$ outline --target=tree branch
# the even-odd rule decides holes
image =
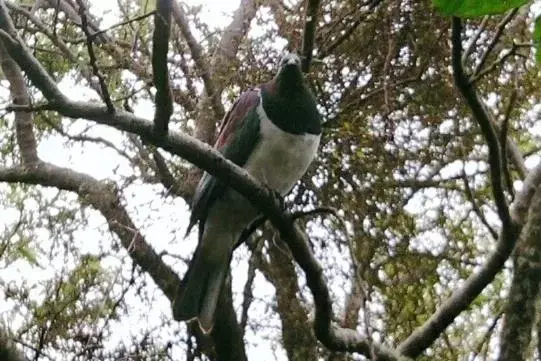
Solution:
[[[47,36],[52,43],[56,46],[69,61],[77,65],[80,69],[82,74],[89,84],[89,86],[101,96],[100,84],[96,80],[92,78],[92,74],[73,53],[68,47],[62,39],[48,29],[46,25],[39,19],[30,12],[23,8],[22,8],[11,2],[6,2],[6,6],[13,12],[23,15],[35,25],[37,29]]]
[[[452,60],[453,74],[456,86],[472,112],[474,118],[479,125],[488,147],[489,155],[489,163],[491,174],[491,181],[493,196],[503,228],[511,227],[511,221],[503,184],[503,162],[508,161],[501,157],[500,147],[497,135],[487,112],[484,106],[478,96],[473,86],[464,72],[462,65],[462,43],[461,36],[462,26],[460,18],[453,18],[452,23]]]
[[[180,284],[180,280],[173,270],[162,261],[160,257],[147,242],[144,237],[138,230],[123,207],[115,185],[101,182],[86,174],[77,172],[67,168],[59,167],[45,162],[41,162],[32,167],[22,167],[18,166],[10,168],[0,167],[0,181],[3,182],[32,184],[52,187],[77,193],[83,201],[90,204],[104,216],[111,230],[116,234],[134,262],[150,275],[158,286],[171,301],[176,295],[176,288]]]
[[[514,8],[503,18],[497,26],[495,33],[482,56],[473,73],[474,78],[481,72],[486,61],[488,57],[498,42],[506,26],[513,18],[518,12],[518,8]]]
[[[313,54],[314,44],[316,28],[318,23],[318,15],[320,0],[307,0],[305,18],[305,23],[303,40],[302,47],[302,63],[301,68],[304,73],[308,73],[310,65],[312,60]]]
[[[168,131],[168,124],[173,111],[172,95],[170,86],[167,59],[171,25],[171,14],[172,0],[157,0],[157,10],[154,16],[154,30],[153,35],[152,58],[153,79],[156,90],[155,103],[154,126],[154,130],[157,136],[164,136]]]
[[[511,94],[508,101],[504,114],[504,118],[501,123],[500,131],[499,129],[500,138],[500,142],[501,149],[502,159],[507,159],[508,155],[508,147],[510,142],[508,138],[509,119],[516,100],[518,90],[514,89]],[[507,162],[503,164],[504,169],[503,170],[506,183],[509,194],[514,198],[514,193],[513,182],[508,163]]]
[[[208,97],[213,99],[217,88],[211,76],[211,70],[204,57],[204,50],[191,32],[188,20],[182,8],[177,0],[172,0],[172,12],[173,18],[179,27],[182,34],[185,39],[193,59],[199,71],[199,75],[201,76]],[[225,114],[222,103],[216,98],[213,102],[213,107],[216,114]]]
[[[80,15],[80,11],[76,10],[73,5],[65,0],[45,0],[43,1],[35,1],[32,7],[31,13],[35,12],[39,8],[51,8],[55,10],[55,15],[56,17],[59,11],[63,11],[67,18],[77,25],[81,26],[82,22]],[[92,17],[85,10],[85,16],[87,19],[88,28],[90,33],[90,37],[96,44],[102,44],[111,42],[111,39],[105,34],[96,34],[100,32],[100,30]]]
[[[97,64],[97,61],[93,46],[93,40],[91,31],[89,30],[89,26],[86,13],[86,7],[83,0],[76,0],[79,6],[79,14],[81,21],[80,25],[86,37],[86,43],[87,49],[89,56],[90,63],[94,76],[98,78],[98,81],[100,86],[101,96],[105,103],[109,112],[114,113],[115,109],[110,96],[104,76],[101,72]]]
[[[13,342],[6,331],[2,328],[0,331],[0,359],[8,361],[27,361],[23,353],[16,348]]]
[[[224,75],[230,71],[232,63],[236,60],[236,56],[241,42],[248,32],[250,23],[255,16],[258,4],[260,3],[256,0],[241,0],[239,6],[233,15],[233,19],[225,29],[218,45],[212,57],[213,60],[210,66],[210,76],[214,79],[215,89],[213,93],[209,96],[203,97],[198,103],[197,108],[200,112],[197,122],[196,127],[195,137],[203,142],[210,143],[214,140],[216,127],[216,120],[224,117],[225,111],[221,102],[221,96],[224,85],[223,83]],[[208,111],[209,105],[214,114]]]
[[[152,158],[154,161],[156,166],[156,170],[161,181],[161,182],[166,189],[168,193],[171,193],[184,199],[187,203],[191,202],[192,195],[194,190],[185,186],[185,183],[175,177],[170,171],[165,159],[160,152],[156,148],[152,152]]]
[[[527,360],[529,357],[532,333],[535,322],[536,306],[540,290],[541,278],[540,266],[541,262],[541,247],[539,241],[541,234],[541,187],[538,187],[533,196],[529,210],[528,220],[525,226],[520,240],[517,245],[513,276],[509,293],[501,335],[500,361],[521,360]]]
[[[464,67],[465,64],[467,59],[475,47],[480,36],[485,30],[487,23],[490,18],[490,16],[486,15],[488,16],[484,16],[474,35],[470,40],[466,46],[461,59]]]
[[[39,161],[37,150],[37,144],[33,128],[31,114],[24,112],[15,112],[15,128],[17,143],[20,152],[22,163],[30,165]],[[16,62],[12,59],[0,41],[0,55],[1,67],[4,74],[10,85],[10,95],[14,104],[21,105],[30,105],[30,99],[24,78],[20,68]]]
[[[268,262],[264,261],[262,256],[258,255],[260,259],[260,264],[266,262],[260,269],[267,280],[274,286],[278,313],[282,327],[281,340],[289,360],[317,360],[317,342],[313,332],[311,329],[307,310],[298,297],[300,291],[293,261],[288,253],[283,250],[285,245],[281,239],[276,239],[272,229],[267,228],[262,236],[270,242],[267,250]]]

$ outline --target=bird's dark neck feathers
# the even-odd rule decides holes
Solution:
[[[277,87],[277,93],[282,96],[292,95],[296,93],[304,91],[305,85],[303,76],[300,70],[297,66],[287,66],[281,69],[275,80]]]
[[[303,75],[299,67],[295,66],[287,66],[280,70],[279,74],[270,82],[262,86],[263,106],[265,111],[270,120],[281,129],[287,132],[295,134],[321,134],[321,119],[316,104],[315,99],[304,81]]]

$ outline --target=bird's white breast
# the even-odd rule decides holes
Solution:
[[[316,154],[320,139],[320,135],[310,134],[293,134],[285,132],[274,124],[268,117],[263,108],[261,100],[256,111],[260,120],[260,140],[253,152],[244,166],[252,175],[262,182],[284,195],[289,192],[294,185],[303,175],[314,158]]]

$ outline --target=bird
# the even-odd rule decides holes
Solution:
[[[281,58],[276,75],[267,82],[248,89],[239,96],[224,117],[214,146],[223,156],[244,169],[275,193],[283,197],[289,193],[295,184],[306,172],[316,155],[322,131],[320,114],[316,100],[307,83],[301,70],[301,59],[295,52],[288,52]],[[198,183],[192,202],[192,210],[187,235],[195,224],[199,223],[198,244],[173,303],[173,316],[175,320],[188,322],[197,321],[200,329],[206,334],[212,331],[219,298],[227,275],[232,254],[243,231],[260,213],[246,198],[228,186],[224,180],[220,180],[205,172]]]

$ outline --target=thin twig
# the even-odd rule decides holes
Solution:
[[[461,59],[464,67],[467,60],[467,59],[473,50],[480,36],[484,31],[486,27],[487,23],[490,18],[489,16],[484,16],[476,32],[469,42],[466,46]]]
[[[152,157],[155,163],[157,172],[160,180],[163,185],[167,190],[167,194],[172,194],[183,198],[186,202],[190,202],[191,198],[189,192],[186,191],[186,187],[182,187],[180,180],[175,177],[171,172],[163,156],[158,149],[152,149]]]
[[[189,23],[185,13],[181,6],[179,1],[173,1],[172,15],[182,34],[190,50],[191,55],[199,71],[199,75],[200,75],[205,87],[207,95],[212,99],[213,98],[217,88],[211,76],[211,70],[209,65],[204,56],[205,52],[200,44],[192,33],[190,29]],[[223,109],[213,103],[213,106],[218,110],[217,114],[223,112]]]
[[[363,11],[360,10],[356,12],[357,19],[339,36],[328,46],[318,54],[320,58],[324,58],[330,54],[350,37],[364,20],[365,16],[373,12],[374,10],[383,0],[374,0],[369,2],[367,10]]]
[[[518,8],[514,8],[505,16],[497,26],[495,33],[482,56],[473,73],[474,77],[478,75],[481,71],[488,57],[500,39],[506,26],[513,18],[518,12]]]
[[[157,12],[154,10],[144,14],[119,22],[108,27],[109,28],[101,29],[89,35],[89,37],[93,40],[100,35],[119,27],[143,20],[155,14]],[[84,38],[75,39],[69,42],[75,45],[87,41],[86,37]]]
[[[483,224],[487,228],[493,239],[498,239],[498,233],[494,229],[488,222],[484,214],[477,203],[474,196],[473,192],[471,188],[466,174],[463,169],[462,176],[464,187],[464,192],[470,203],[474,212],[478,217]]]
[[[517,91],[518,90],[514,89],[510,96],[507,104],[502,122],[500,133],[500,143],[501,149],[502,159],[506,160],[507,156],[508,132],[510,115],[515,103],[517,95]],[[509,168],[508,162],[504,162],[503,167],[503,171],[504,173],[508,191],[514,200],[514,193],[513,182],[511,174]]]
[[[486,75],[490,73],[495,70],[498,66],[502,66],[508,58],[512,56],[517,55],[517,51],[518,47],[517,45],[513,43],[512,47],[499,58],[495,60],[486,67],[480,71],[471,76],[469,81],[472,85],[478,81]]]
[[[102,99],[103,99],[106,105],[109,112],[114,114],[115,108],[111,99],[107,85],[104,76],[99,69],[93,47],[93,40],[92,35],[88,27],[88,22],[86,14],[86,6],[83,0],[76,0],[79,7],[79,15],[81,19],[81,27],[86,37],[86,43],[88,52],[93,73],[98,79],[99,81]]]
[[[242,308],[240,326],[244,335],[248,321],[248,312],[251,305],[253,301],[253,285],[256,273],[256,259],[257,255],[252,252],[248,264],[248,272],[247,280],[244,286]]]

